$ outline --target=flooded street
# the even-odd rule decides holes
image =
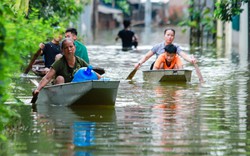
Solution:
[[[244,63],[230,52],[220,52],[214,49],[201,52],[197,51],[191,53],[199,60],[198,64],[204,79],[205,83],[201,85],[193,66],[190,63],[183,61],[186,69],[192,70],[191,82],[183,83],[164,83],[144,81],[142,71],[148,70],[155,57],[147,61],[137,72],[132,81],[124,80],[133,69],[135,63],[155,44],[163,40],[163,28],[147,30],[137,28],[140,43],[137,50],[131,51],[121,51],[120,42],[114,42],[118,30],[98,32],[98,38],[94,41],[86,42],[89,54],[90,62],[93,66],[103,67],[106,71],[104,77],[120,81],[115,107],[109,108],[98,107],[94,108],[80,107],[75,108],[50,106],[45,104],[32,109],[30,102],[31,96],[31,90],[36,87],[26,78],[16,80],[14,95],[24,101],[25,105],[20,108],[23,123],[21,131],[10,136],[9,143],[1,146],[0,155],[57,155],[94,156],[101,155],[105,156],[116,155],[136,156],[141,155],[159,156],[172,155],[178,156],[183,155],[235,155],[248,156],[250,149],[249,143],[250,137],[250,129],[249,125],[250,119],[249,105],[250,99],[249,95],[250,85],[248,64]],[[189,38],[178,30],[175,42],[180,44],[186,52],[190,54],[188,44]]]

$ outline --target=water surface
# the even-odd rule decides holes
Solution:
[[[125,155],[129,156],[148,155],[153,156],[178,155],[249,155],[249,123],[250,118],[248,105],[250,100],[249,95],[249,70],[247,65],[240,65],[240,60],[236,61],[227,55],[223,55],[224,52],[217,53],[214,49],[205,52],[197,51],[192,53],[199,59],[199,66],[206,84],[200,84],[198,78],[192,65],[184,61],[185,68],[193,70],[191,82],[183,83],[169,83],[149,82],[143,81],[142,70],[148,70],[154,59],[153,57],[146,63],[142,67],[136,74],[132,81],[125,80],[129,73],[133,70],[133,66],[149,49],[152,45],[148,43],[151,38],[155,43],[157,38],[162,35],[162,30],[152,30],[156,33],[141,34],[141,41],[145,39],[145,44],[141,43],[138,48],[138,50],[123,52],[119,43],[110,40],[116,37],[109,37],[110,32],[104,33],[100,33],[100,39],[104,42],[93,43],[87,46],[89,53],[90,61],[93,66],[97,66],[105,68],[106,72],[104,76],[115,80],[120,80],[120,84],[115,107],[109,108],[95,107],[97,108],[79,107],[75,108],[50,106],[47,104],[41,105],[33,109],[29,103],[31,96],[31,91],[34,87],[27,78],[16,80],[16,82],[14,94],[27,104],[21,108],[23,119],[22,129],[10,137],[11,144],[3,145],[1,150],[0,155],[82,155],[90,156],[103,155]],[[184,49],[190,48],[180,41]]]

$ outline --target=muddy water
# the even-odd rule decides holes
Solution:
[[[30,90],[35,87],[26,79],[17,80],[15,94],[27,104],[20,110],[24,119],[22,129],[10,137],[11,143],[5,145],[1,150],[0,155],[84,155],[88,156],[103,155],[125,155],[129,156],[148,155],[153,156],[178,155],[248,155],[250,149],[248,143],[250,138],[249,133],[249,88],[249,70],[247,65],[242,65],[239,60],[235,61],[234,57],[229,57],[223,51],[218,54],[214,49],[204,52],[196,51],[192,53],[198,58],[200,69],[205,80],[205,84],[200,85],[193,66],[185,61],[185,68],[193,70],[191,83],[170,83],[148,82],[143,80],[142,71],[148,69],[154,58],[149,59],[136,74],[132,81],[125,80],[129,73],[133,70],[133,66],[147,51],[151,47],[150,38],[154,42],[162,41],[162,31],[153,30],[147,35],[145,30],[141,30],[140,40],[145,42],[140,44],[137,50],[124,52],[120,50],[120,44],[114,40],[115,31],[107,32],[100,32],[98,40],[89,44],[88,48],[91,64],[105,68],[107,72],[104,76],[121,82],[119,88],[115,108],[73,108],[49,106],[45,104],[33,109],[29,103],[30,97]],[[178,39],[185,49],[189,48],[185,43],[186,38],[179,35]]]

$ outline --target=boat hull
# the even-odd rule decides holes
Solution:
[[[46,104],[55,105],[68,106],[89,105],[99,105],[114,106],[115,104],[119,83],[121,81],[86,81],[88,82],[71,83],[67,83],[63,84],[44,87],[40,92],[37,99],[36,104]]]
[[[191,78],[192,70],[182,70],[178,69],[178,70],[173,69],[171,70],[151,70],[143,71],[143,79],[146,81],[163,82],[190,82],[191,80]]]

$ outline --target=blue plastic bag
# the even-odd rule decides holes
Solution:
[[[90,64],[87,68],[85,67],[80,68],[74,75],[74,77],[72,81],[73,82],[83,82],[93,80],[98,80],[98,77],[94,71],[92,71],[93,68]]]

